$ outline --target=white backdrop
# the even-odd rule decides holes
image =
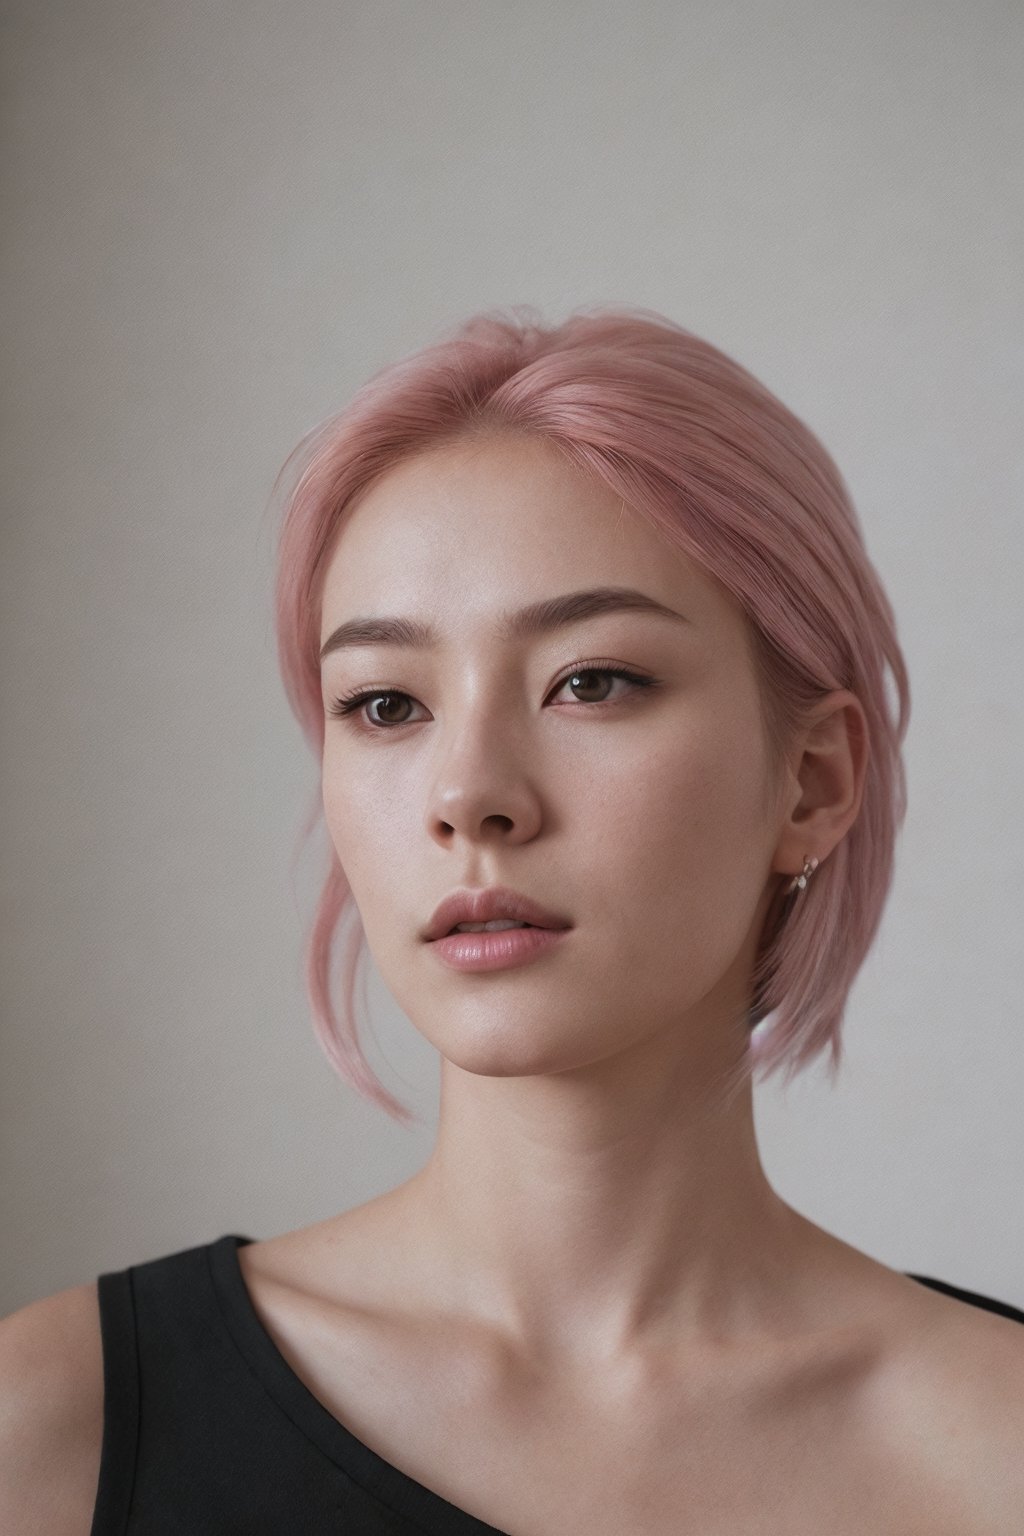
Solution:
[[[438,1060],[372,974],[373,1064],[427,1122],[408,1133],[335,1080],[312,1039],[299,959],[317,860],[291,889],[288,862],[318,772],[286,707],[274,656],[269,599],[276,523],[266,504],[277,468],[304,430],[343,404],[366,375],[488,304],[531,303],[553,321],[579,305],[622,302],[657,309],[735,355],[819,433],[846,477],[898,617],[914,695],[907,759],[911,802],[882,933],[850,999],[844,1072],[833,1090],[817,1067],[788,1089],[758,1088],[757,1120],[768,1177],[805,1214],[894,1267],[932,1274],[1023,1305],[1024,1018],[1018,982],[1024,885],[1021,488],[1024,12],[1016,0],[829,3],[821,0],[614,1],[374,0],[159,4],[22,0],[5,6],[4,510],[2,590],[3,859],[0,1312],[99,1273],[233,1231],[261,1238],[323,1218],[392,1186],[421,1166],[432,1144]]]

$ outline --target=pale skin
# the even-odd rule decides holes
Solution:
[[[561,1367],[597,1368],[676,1339],[765,1326],[766,1280],[794,1239],[791,1217],[770,1190],[756,1153],[749,1091],[725,1111],[709,1112],[706,1101],[745,1046],[742,1017],[761,926],[780,873],[797,874],[808,854],[824,861],[857,816],[865,755],[862,711],[852,693],[830,696],[776,816],[766,814],[766,768],[754,676],[739,608],[604,487],[576,477],[548,445],[517,441],[447,448],[397,468],[368,493],[345,528],[325,574],[321,639],[353,615],[417,615],[444,636],[435,653],[381,645],[328,654],[321,667],[325,710],[346,690],[387,686],[410,696],[378,725],[379,705],[326,723],[322,787],[327,825],[379,969],[403,1009],[442,1055],[441,1117],[433,1156],[405,1193],[406,1220],[415,1216],[424,1285],[437,1276],[447,1302],[499,1330],[519,1352]],[[446,970],[417,936],[439,898],[458,885],[508,884],[569,915],[574,931],[557,951],[527,967],[468,977]],[[605,613],[518,645],[494,639],[494,616],[558,594],[613,584],[651,595],[690,622],[637,612]],[[649,689],[585,671],[600,661],[657,680]]]
[[[239,1261],[257,1313],[291,1367],[343,1423],[410,1477],[512,1536],[724,1533],[1009,1536],[1024,1500],[1024,1328],[924,1288],[805,1219],[771,1188],[757,1151],[750,1084],[725,1102],[717,1089],[746,1046],[744,1011],[763,921],[774,889],[813,855],[823,868],[859,812],[869,748],[862,706],[850,691],[828,694],[793,740],[778,778],[770,776],[745,617],[729,593],[597,483],[538,440],[497,437],[436,448],[387,472],[358,503],[330,554],[323,589],[320,641],[353,617],[413,617],[438,631],[432,649],[376,644],[335,651],[323,660],[325,818],[380,973],[408,1017],[441,1054],[441,1102],[436,1142],[426,1165],[406,1183],[349,1212],[240,1250]],[[0,1512],[13,1532],[88,1533],[102,1408],[94,1287],[82,1286],[34,1304],[0,1324],[0,1352],[23,1383],[0,1454]],[[509,885],[570,917],[572,933],[531,965],[474,976],[447,970],[418,935],[439,900],[456,886]],[[684,618],[610,611],[516,642],[498,634],[498,616],[572,591],[611,586],[640,590]],[[76,1351],[78,1386],[45,1411],[29,1365],[59,1328]],[[57,1435],[65,1436],[53,1508],[35,1524],[42,1482],[54,1487]],[[340,694],[357,690],[379,695],[342,719],[329,712]],[[654,680],[648,688],[606,674],[611,667]]]

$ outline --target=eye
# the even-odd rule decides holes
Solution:
[[[555,689],[555,694],[569,684],[576,685],[583,681],[585,692],[589,683],[591,692],[593,687],[591,680],[595,678],[616,679],[625,680],[638,687],[651,685],[654,680],[621,668],[586,665],[575,668]],[[598,700],[583,698],[576,694],[576,702],[587,703],[601,703],[609,702],[606,694]]]
[[[382,691],[359,691],[335,700],[327,712],[332,717],[344,717],[353,713],[365,702],[384,700],[389,708],[397,701],[413,702],[408,694],[398,691]],[[394,720],[384,718],[384,720],[370,720],[370,724],[388,726],[408,723],[406,719]]]
[[[602,678],[623,680],[631,685],[631,689],[656,686],[656,679],[620,667],[587,664],[574,667],[554,688],[550,697],[554,696],[569,684],[577,685],[582,684],[584,691],[593,691],[592,680]],[[326,712],[330,717],[341,718],[354,714],[361,706],[383,700],[385,712],[402,707],[403,703],[414,703],[410,695],[402,691],[380,689],[376,690],[358,690],[335,699]],[[381,730],[413,722],[406,717],[400,719],[388,718],[366,717],[366,724]],[[605,696],[595,700],[576,696],[576,703],[599,705],[618,702]]]

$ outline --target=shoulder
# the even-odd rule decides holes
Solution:
[[[97,1492],[104,1418],[103,1358],[97,1286],[95,1282],[72,1287],[30,1303],[0,1320],[0,1530],[15,1536],[89,1536]]]
[[[1012,1407],[1015,1398],[1024,1405],[1024,1316],[1003,1315],[1000,1306],[1009,1312],[1015,1309],[996,1299],[940,1282],[928,1285],[912,1279],[915,1306],[907,1333],[908,1342],[926,1374],[950,1388],[959,1383],[955,1396],[974,1395],[981,1406],[990,1401],[995,1407]]]
[[[288,1292],[334,1306],[372,1312],[413,1310],[420,1295],[408,1237],[409,1223],[396,1208],[398,1191],[391,1191],[315,1224],[249,1243],[238,1248],[238,1261],[252,1293]]]
[[[962,1504],[965,1531],[1014,1529],[1015,1513],[1024,1503],[1024,1325],[1017,1320],[912,1281],[918,1288],[903,1336],[891,1354],[888,1387],[903,1409],[898,1418],[910,1449],[922,1459],[943,1495]]]

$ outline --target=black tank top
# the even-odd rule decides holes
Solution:
[[[323,1406],[286,1362],[255,1310],[237,1259],[237,1248],[254,1240],[228,1233],[217,1240],[98,1276],[104,1379],[104,1427],[93,1536],[322,1536],[506,1536],[411,1478],[366,1446]],[[1024,1323],[1024,1310],[920,1274],[909,1277],[951,1296]]]

